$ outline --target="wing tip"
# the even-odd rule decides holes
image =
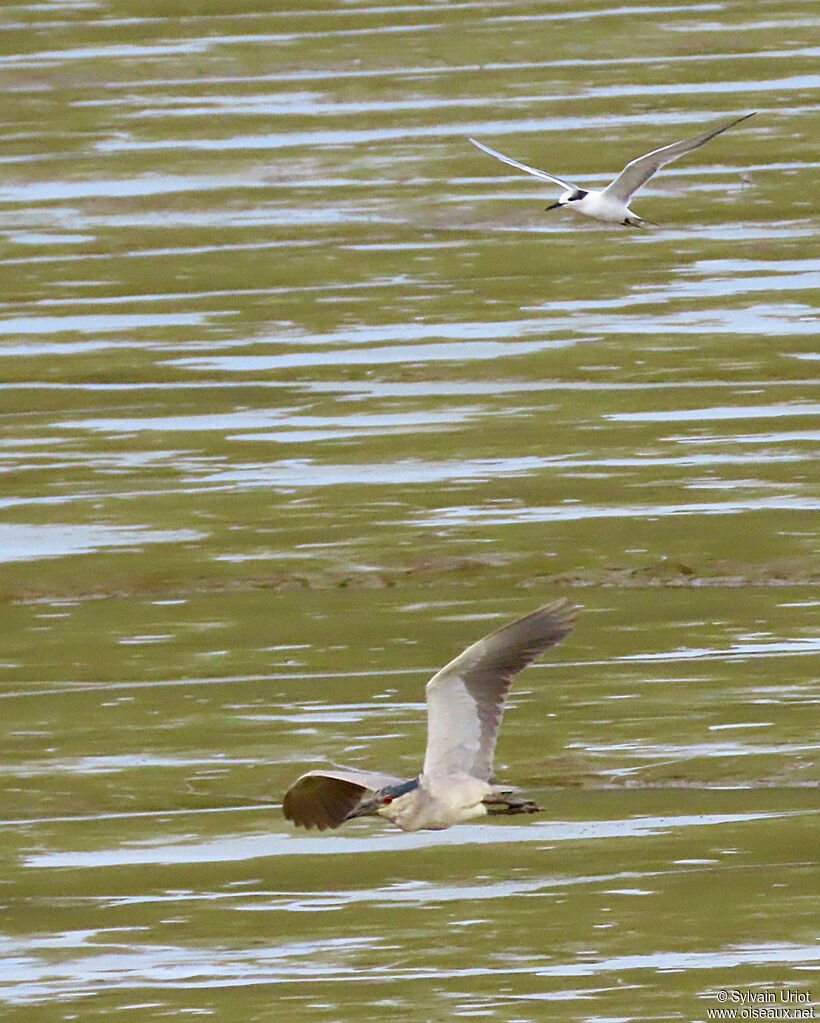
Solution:
[[[580,611],[581,607],[568,597],[562,596],[550,601],[542,605],[533,611],[532,614],[549,613],[556,615],[576,615]]]
[[[569,598],[560,597],[542,606],[534,611],[531,615],[551,619],[553,628],[560,634],[555,641],[556,642],[568,635],[576,625],[580,615],[581,607]]]
[[[308,831],[315,827],[320,831],[337,828],[343,821],[350,804],[355,803],[365,787],[330,775],[320,770],[313,770],[304,773],[292,783],[283,796],[282,807],[283,817],[297,827],[303,827]]]

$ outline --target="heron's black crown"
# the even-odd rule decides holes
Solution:
[[[397,785],[388,786],[381,790],[380,796],[388,795],[394,798],[397,798],[419,787],[419,777],[415,778]]]

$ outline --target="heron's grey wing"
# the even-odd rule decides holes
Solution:
[[[423,771],[427,776],[462,771],[486,781],[492,776],[496,740],[503,713],[504,701],[511,686],[513,677],[543,652],[569,634],[575,622],[576,608],[565,599],[550,603],[477,641],[436,674],[427,684],[428,724],[427,744]]]
[[[367,791],[378,791],[386,786],[401,783],[403,779],[387,774],[362,771],[353,768],[341,770],[332,769],[310,771],[299,777],[288,789],[283,799],[283,812],[285,817],[296,825],[309,829],[315,826],[321,830],[338,827]]]
[[[692,137],[655,150],[628,163],[616,179],[603,190],[603,194],[625,203],[659,168],[701,146],[710,139],[752,116],[754,112],[735,119],[728,123]]]
[[[553,182],[566,190],[576,190],[577,186],[560,178],[538,169],[529,166],[504,155],[470,137],[469,141],[478,148],[486,153],[507,164],[534,176]]]

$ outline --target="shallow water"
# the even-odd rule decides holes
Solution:
[[[753,16],[741,3],[635,4],[420,3],[261,9],[245,3],[184,5],[83,2],[5,5],[0,44],[5,126],[0,185],[0,321],[2,644],[0,1017],[16,1020],[213,1018],[293,1019],[703,1020],[725,991],[817,996],[817,428],[814,96],[819,83],[809,4],[775,0]],[[499,744],[497,770],[544,804],[544,815],[409,835],[363,820],[332,834],[293,832],[280,815],[281,792],[305,768],[333,761],[415,774],[424,744],[423,682],[481,633],[560,594],[584,607],[576,632],[519,679]],[[756,108],[758,115],[656,176],[634,201],[638,212],[662,225],[642,232],[608,228],[543,211],[554,192],[473,149],[469,134],[540,167],[594,186],[646,149]]]

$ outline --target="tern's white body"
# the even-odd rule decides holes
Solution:
[[[639,216],[633,213],[628,204],[606,193],[606,191],[588,190],[582,198],[572,200],[572,190],[563,193],[558,202],[573,212],[602,222],[625,225],[640,226],[643,222]]]
[[[558,200],[546,208],[550,210],[560,207],[570,208],[573,212],[602,222],[641,227],[646,222],[629,208],[629,202],[632,195],[663,166],[703,145],[712,138],[753,115],[747,114],[719,127],[657,149],[628,163],[617,177],[604,190],[585,190],[569,181],[515,160],[471,138],[471,142],[482,151],[507,164],[527,173],[558,185],[564,190]]]

